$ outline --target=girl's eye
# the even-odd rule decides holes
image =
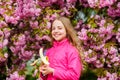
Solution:
[[[59,26],[57,27],[53,27],[52,30],[59,29],[61,30],[63,28]]]
[[[58,29],[62,29],[62,27],[58,27]]]
[[[63,28],[58,28],[61,29]]]

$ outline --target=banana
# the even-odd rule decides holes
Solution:
[[[40,48],[39,53],[41,60],[44,64],[49,65],[49,63],[46,56],[43,55],[43,48]]]
[[[34,66],[38,61],[38,59],[36,60],[32,63],[29,65]]]

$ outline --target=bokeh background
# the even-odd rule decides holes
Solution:
[[[39,80],[39,73],[38,66],[39,64],[35,66],[30,66],[30,65],[34,60],[39,58],[39,52],[38,52],[41,47],[48,48],[51,43],[51,39],[49,36],[50,32],[51,22],[56,16],[61,15],[69,17],[74,27],[74,28],[77,32],[78,36],[82,43],[84,50],[83,54],[84,54],[85,67],[83,73],[82,71],[81,80],[120,80],[120,0],[0,0],[0,80]]]

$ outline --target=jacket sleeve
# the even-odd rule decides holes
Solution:
[[[66,80],[79,80],[80,74],[81,74],[82,66],[79,56],[77,52],[78,51],[72,51],[72,53],[71,51],[69,55],[69,52],[67,58],[68,64],[68,68],[69,69],[65,70],[61,68],[58,68],[54,69],[54,71],[53,76],[59,79]]]

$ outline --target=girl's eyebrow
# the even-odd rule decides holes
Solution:
[[[57,26],[60,27],[62,26]]]
[[[59,25],[58,25],[57,27],[63,27]],[[52,28],[55,28],[55,26],[52,26]]]

